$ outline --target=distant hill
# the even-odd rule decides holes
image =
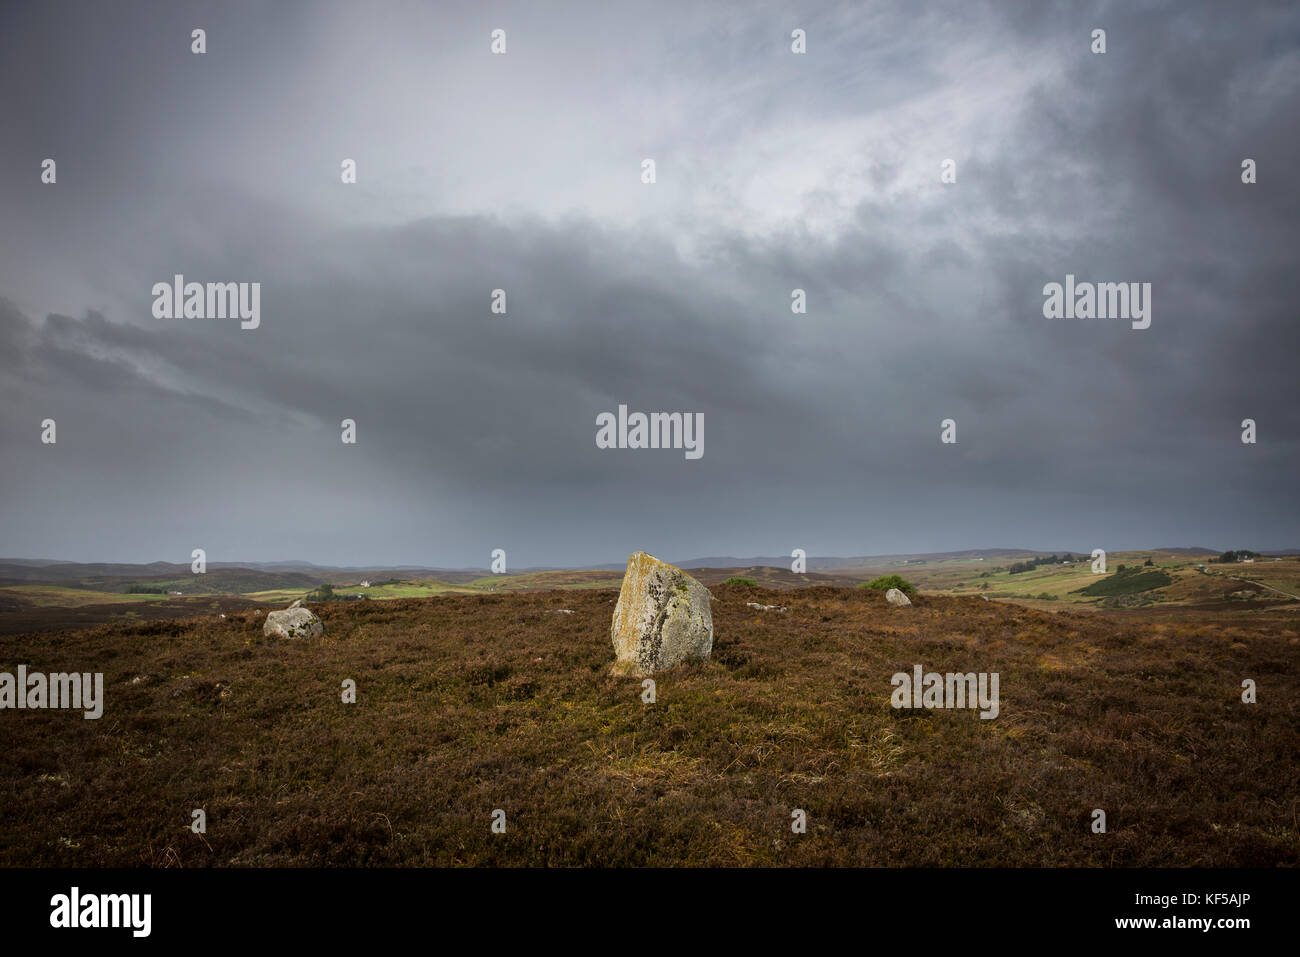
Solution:
[[[757,587],[766,588],[789,588],[813,585],[822,585],[843,587],[855,585],[861,580],[829,575],[818,572],[799,574],[792,573],[787,566],[770,566],[690,567],[693,574],[704,584],[710,587],[720,584],[733,577],[754,579]]]
[[[283,588],[313,588],[322,578],[294,572],[274,572],[235,566],[210,566],[203,575],[195,575],[188,564],[154,563],[148,565],[59,563],[40,566],[0,563],[0,585],[54,585],[114,593],[183,592],[187,594],[240,593]]]
[[[47,584],[115,591],[112,582],[153,582],[188,581],[199,592],[223,591],[240,592],[301,587],[310,588],[321,583],[352,584],[365,579],[388,580],[436,580],[449,583],[467,583],[492,574],[486,567],[452,568],[403,565],[330,566],[295,560],[267,562],[208,562],[205,582],[199,582],[188,563],[156,562],[145,564],[119,563],[84,563],[46,559],[0,558],[0,585]],[[895,568],[902,565],[983,560],[996,562],[1070,553],[1077,557],[1090,556],[1091,548],[1058,549],[998,548],[922,553],[903,553],[861,556],[807,556],[807,572],[821,572],[833,579],[862,569]],[[682,568],[698,571],[724,570],[734,575],[751,569],[790,569],[792,558],[788,555],[768,556],[710,556],[681,560],[665,559]],[[510,567],[510,576],[581,570],[623,572],[625,561],[580,566],[542,566]],[[1150,549],[1117,549],[1113,552],[1148,552],[1193,557],[1218,556],[1223,550],[1196,546]],[[1300,548],[1277,550],[1260,549],[1264,556],[1300,555]]]
[[[190,566],[171,563],[157,562],[145,565],[135,564],[53,562],[39,563],[7,559],[0,563],[0,582],[5,584],[42,582],[55,583],[67,583],[87,578],[162,577],[173,577],[183,574],[190,575]]]
[[[917,561],[945,561],[982,558],[989,559],[1018,558],[1040,555],[1061,554],[1072,550],[1074,555],[1087,555],[1089,550],[1077,549],[1059,549],[989,548],[933,553],[905,553],[850,557],[810,556],[805,560],[807,569],[842,569],[885,566]],[[788,556],[724,557],[714,556],[673,563],[683,568],[734,568],[760,566],[790,567],[793,558]]]

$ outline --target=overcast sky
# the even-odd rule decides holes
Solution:
[[[0,554],[93,561],[209,560],[486,566],[495,547],[515,566],[617,562],[638,548],[678,561],[701,555],[855,555],[971,548],[1300,547],[1299,225],[1300,6],[1277,3],[952,3],[842,4],[27,3],[0,6]],[[1043,286],[1070,273],[1082,281],[1151,282],[1152,324],[1043,318]],[[222,319],[154,319],[152,286],[179,273],[197,282],[261,282],[260,328]],[[704,414],[704,453],[596,448],[596,416],[618,407]],[[791,313],[792,289],[807,290],[807,315]],[[507,291],[507,315],[489,312],[494,288]],[[957,444],[940,443],[942,419],[957,421]],[[1258,443],[1242,444],[1242,419],[1257,420]],[[1257,161],[1258,184],[1240,182],[1245,157]],[[357,421],[356,445],[340,441],[342,419]],[[340,182],[344,158],[357,161],[357,184]],[[57,421],[57,444],[41,443],[43,419]],[[490,52],[493,29],[506,30],[506,54]],[[202,27],[208,52],[191,53],[191,30]],[[1093,29],[1106,29],[1106,53],[1091,53]],[[806,30],[807,53],[791,52],[793,29]],[[55,159],[57,182],[41,183],[43,159]],[[944,160],[956,161],[956,184],[939,181]],[[655,159],[657,182],[641,182],[644,158]]]

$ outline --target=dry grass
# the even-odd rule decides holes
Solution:
[[[324,638],[294,643],[265,639],[255,612],[0,638],[0,669],[104,671],[108,706],[99,722],[68,713],[2,711],[6,759],[0,767],[0,864],[57,866],[362,865],[869,865],[1295,866],[1299,861],[1294,760],[1300,749],[1300,624],[1285,610],[1175,620],[1127,614],[1047,614],[972,598],[921,597],[912,608],[893,609],[872,591],[820,587],[779,592],[716,585],[714,658],[657,676],[657,704],[643,705],[639,680],[610,678],[612,591],[595,589],[321,605]],[[1001,674],[1001,716],[984,722],[971,712],[897,711],[889,705],[889,677],[918,663],[933,671],[995,671]],[[1259,705],[1242,705],[1239,685],[1247,676],[1259,683]],[[190,833],[190,810],[202,807],[209,817],[206,836]],[[1109,834],[1090,834],[1091,810],[1107,811]],[[790,833],[793,808],[808,811],[808,834]],[[357,681],[359,703],[339,702],[344,678]],[[492,809],[507,811],[507,833],[490,833]],[[786,613],[749,610],[753,600],[789,606]]]

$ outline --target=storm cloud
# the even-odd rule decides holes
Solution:
[[[0,552],[88,561],[186,561],[197,546],[212,560],[485,566],[492,548],[506,548],[511,566],[616,562],[638,548],[675,559],[724,554],[868,554],[1004,546],[1086,549],[1194,545],[1267,549],[1298,546],[1297,199],[1300,9],[1273,4],[939,4],[776,6],[525,4],[499,6],[307,4],[42,4],[0,12],[0,446]],[[1043,286],[1066,278],[1152,284],[1152,324],[1043,318]],[[628,409],[704,414],[705,455],[596,448],[596,415]],[[151,288],[179,273],[188,280],[261,282],[261,322],[153,318]],[[206,29],[207,53],[190,53],[191,29]],[[1242,419],[1257,420],[1258,444],[1241,443]],[[957,421],[957,444],[940,443],[940,421]],[[41,444],[43,419],[57,420],[57,445]],[[344,158],[357,161],[357,184],[339,182]],[[792,29],[807,31],[807,54],[790,52]],[[340,442],[341,420],[357,421],[356,445]],[[494,28],[506,30],[508,53],[489,52]],[[791,313],[793,289],[807,291],[807,315]],[[489,311],[496,288],[508,293],[506,316]],[[40,182],[44,158],[57,160],[57,183]],[[1257,161],[1258,183],[1240,181],[1245,157]],[[1107,52],[1090,52],[1093,29],[1106,29]],[[642,159],[655,159],[657,182],[641,183]],[[939,182],[944,160],[956,161],[956,184]]]

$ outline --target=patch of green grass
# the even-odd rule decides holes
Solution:
[[[1140,566],[1130,567],[1124,567],[1094,583],[1081,589],[1076,589],[1074,593],[1095,597],[1130,595],[1169,585],[1174,580],[1162,570],[1150,571],[1142,571]]]

